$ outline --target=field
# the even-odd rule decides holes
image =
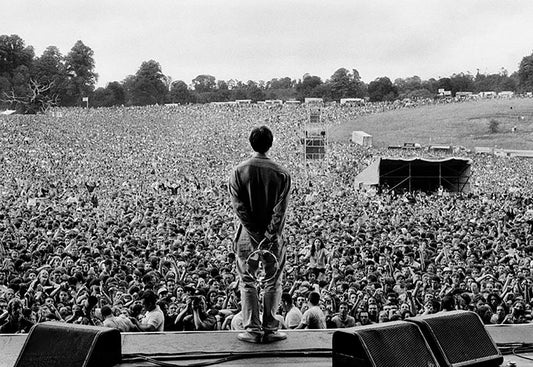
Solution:
[[[350,139],[352,130],[362,130],[372,135],[374,144],[378,147],[401,144],[405,142],[419,143],[423,145],[440,144],[463,146],[470,149],[474,147],[494,147],[508,149],[522,149],[533,150],[533,99],[512,99],[510,100],[488,100],[473,102],[422,106],[416,108],[382,112],[365,116],[331,127],[329,131],[330,139],[334,141],[346,141]],[[498,121],[498,132],[492,134],[488,126],[491,120]],[[512,127],[516,127],[516,133],[512,132]]]

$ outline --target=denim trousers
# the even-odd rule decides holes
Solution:
[[[280,305],[282,289],[281,282],[286,259],[286,246],[279,240],[273,244],[269,251],[277,258],[277,263],[273,256],[269,254],[266,256],[253,252],[258,249],[258,244],[248,233],[244,228],[241,228],[234,243],[234,247],[236,256],[236,266],[240,281],[241,303],[244,329],[252,333],[262,334],[265,332],[274,332],[278,330],[279,326],[279,322],[275,317]],[[260,262],[265,272],[264,281],[259,282],[254,275],[260,266]],[[259,287],[263,289],[262,310],[262,321],[260,314],[261,311],[259,295],[260,291]]]

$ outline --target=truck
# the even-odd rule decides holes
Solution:
[[[372,147],[372,135],[365,133],[367,132],[361,131],[353,131],[351,140],[352,142],[365,147]]]

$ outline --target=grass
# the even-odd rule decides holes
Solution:
[[[362,130],[372,135],[374,146],[379,147],[386,147],[390,145],[401,145],[405,142],[419,143],[423,145],[440,144],[463,146],[470,149],[477,146],[533,150],[533,99],[512,99],[510,100],[485,100],[473,102],[425,106],[409,109],[390,111],[359,117],[350,121],[346,121],[334,126],[329,129],[329,138],[334,141],[348,141],[351,137],[351,132],[355,130]],[[490,133],[489,123],[492,118],[499,123],[497,133]],[[514,134],[511,129],[515,126],[517,130]]]

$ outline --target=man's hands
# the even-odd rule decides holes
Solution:
[[[266,237],[259,243],[258,248],[260,250],[270,250],[270,249],[272,246],[272,242],[268,239]]]

